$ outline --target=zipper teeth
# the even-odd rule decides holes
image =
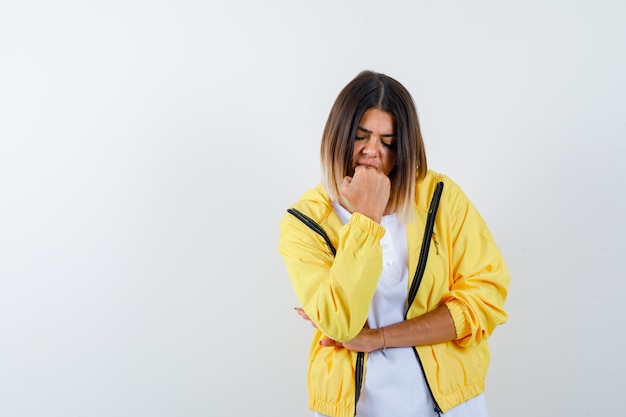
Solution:
[[[426,262],[430,246],[430,238],[433,233],[435,219],[443,187],[443,182],[439,182],[437,186],[430,205],[426,223],[425,232],[417,268],[414,280],[411,286],[405,314],[405,319],[407,318],[408,312],[420,286],[422,277],[425,270]],[[424,372],[425,381],[434,404],[435,404],[434,410],[440,417],[443,413],[433,393],[429,380]],[[421,359],[417,351],[416,347],[413,346],[412,348],[420,367],[424,369]]]
[[[410,308],[417,293],[426,267],[426,262],[428,255],[430,246],[430,242],[433,232],[435,219],[443,187],[443,182],[439,182],[437,186],[430,205],[426,223],[425,230],[419,257],[417,269],[411,286],[409,292],[407,305],[404,317],[406,319]]]
[[[355,370],[355,395],[354,416],[356,417],[357,409],[357,404],[360,397],[363,379],[364,364],[364,360],[365,354],[362,352],[358,352],[357,354]]]
[[[442,415],[442,411],[433,394],[431,387],[430,382],[429,382],[425,372],[424,371],[424,376],[426,383],[427,386],[434,403],[435,407],[434,406],[434,411],[440,416]],[[416,358],[419,364],[423,371],[423,367],[421,359],[415,347],[412,347]]]
[[[301,221],[307,226],[320,235],[321,235],[329,247],[334,257],[336,254],[336,249],[332,244],[329,238],[325,232],[318,223],[309,217],[302,213],[296,209],[291,208],[286,211],[293,215]]]

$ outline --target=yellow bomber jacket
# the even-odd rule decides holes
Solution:
[[[510,278],[502,257],[483,219],[459,187],[446,176],[428,170],[427,176],[417,184],[414,222],[406,225],[409,260],[409,288],[418,262],[430,202],[437,183],[442,181],[444,186],[436,218],[426,269],[416,297],[409,310],[407,318],[414,318],[445,304],[451,313],[458,338],[451,342],[415,347],[436,404],[444,412],[483,392],[490,357],[487,340],[496,326],[505,322],[508,317],[503,307]],[[385,232],[381,225],[356,212],[344,226],[338,218],[323,187],[319,185],[304,194],[293,207],[317,222],[323,229],[336,249],[335,256],[323,238],[291,214],[286,214],[280,224],[279,252],[283,258],[298,299],[307,314],[317,326],[310,348],[307,382],[310,409],[334,417],[352,417],[355,409],[355,365],[357,353],[345,349],[323,348],[318,343],[324,335],[339,341],[349,341],[358,334],[366,322],[370,306],[382,268],[382,252],[380,241]]]

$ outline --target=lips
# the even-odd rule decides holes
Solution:
[[[357,161],[356,166],[361,166],[370,167],[375,169],[379,169],[378,168],[374,163],[362,162],[358,162]]]

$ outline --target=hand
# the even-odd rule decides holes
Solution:
[[[294,307],[295,311],[305,320],[309,322],[312,326],[313,327],[317,329],[317,326],[312,321],[309,316],[305,313],[303,309],[299,307]]]
[[[371,329],[368,327],[364,327],[360,333],[355,338],[348,342],[339,342],[327,337],[320,341],[320,345],[324,347],[329,347],[344,348],[356,352],[364,352],[368,353],[383,348],[384,344],[384,340],[380,331],[380,329]]]
[[[340,193],[342,198],[348,206],[346,208],[353,212],[358,212],[366,216],[379,223],[385,211],[390,197],[391,183],[388,177],[383,173],[372,167],[361,165],[356,167],[355,172],[353,177],[345,177],[340,188]]]

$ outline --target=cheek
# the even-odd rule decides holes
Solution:
[[[384,156],[384,161],[383,161],[385,169],[385,174],[387,175],[390,173],[394,166],[397,160],[397,156],[396,156],[395,152],[390,152],[385,155]]]

